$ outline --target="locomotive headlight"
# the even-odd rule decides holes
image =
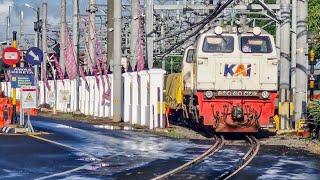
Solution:
[[[217,28],[216,26],[214,30],[217,35],[221,35],[223,32],[223,30],[221,26],[217,26]]]
[[[257,36],[261,34],[261,28],[259,27],[254,27],[253,30],[253,34]]]
[[[239,34],[244,33],[244,29],[241,27],[238,28],[238,33],[241,33]]]
[[[269,98],[270,94],[268,91],[263,91],[261,94],[262,98],[266,99]]]
[[[211,91],[206,91],[205,93],[205,97],[209,99],[213,97],[214,93]]]

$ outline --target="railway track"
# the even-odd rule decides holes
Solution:
[[[187,169],[200,163],[204,160],[218,151],[224,146],[225,142],[224,137],[222,136],[215,136],[215,143],[205,152],[196,158],[166,173],[156,177],[153,180],[165,179],[170,177]],[[242,169],[248,165],[257,154],[259,150],[260,146],[260,144],[258,140],[253,136],[246,135],[246,139],[247,143],[251,146],[249,150],[243,157],[240,161],[234,168],[230,170],[225,172],[216,178],[219,179],[228,179],[232,177],[242,170]]]
[[[183,171],[201,162],[207,158],[208,157],[212,155],[216,152],[220,150],[224,145],[224,137],[222,136],[216,136],[214,137],[215,141],[213,142],[215,142],[208,150],[196,158],[166,173],[161,175],[154,178],[152,179],[154,180],[158,180],[167,178],[173,175]]]
[[[228,179],[234,176],[235,175],[248,165],[253,159],[257,154],[260,148],[260,143],[255,137],[251,135],[249,137],[247,134],[246,139],[247,141],[250,146],[250,148],[248,152],[245,155],[240,161],[237,166],[230,170],[226,172],[217,178],[218,179]]]

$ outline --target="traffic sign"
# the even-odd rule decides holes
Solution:
[[[17,48],[12,47],[8,47],[4,49],[2,55],[3,62],[8,65],[12,65],[17,64],[20,60],[21,56],[20,53]]]
[[[23,109],[28,109],[35,108],[37,107],[36,103],[37,97],[37,88],[35,86],[32,86],[28,87],[22,87],[21,90],[21,104]]]
[[[59,102],[60,103],[65,104],[69,104],[70,102],[70,91],[68,90],[60,90],[59,93],[60,91]]]
[[[24,86],[33,86],[34,84],[34,69],[32,68],[26,67],[28,68],[15,67],[13,68],[11,68],[7,71],[10,73],[11,79],[11,87],[14,88],[20,88]]]
[[[25,59],[29,64],[34,65],[40,65],[43,60],[43,54],[42,50],[36,47],[32,47],[28,49],[26,54]]]

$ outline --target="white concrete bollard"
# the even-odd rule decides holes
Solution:
[[[99,106],[98,104],[99,110],[99,117],[105,117],[105,104],[102,103],[102,97],[104,92],[103,91],[103,87],[102,85],[99,91]],[[105,90],[107,90],[107,84],[105,76],[103,75],[102,79],[103,78],[105,82]]]
[[[84,102],[85,100],[84,105],[84,113],[85,115],[89,115],[89,111],[90,105],[89,106],[90,98],[90,80],[91,76],[88,76],[86,77],[89,88],[85,85],[84,90]]]
[[[124,73],[123,75],[122,73],[123,81],[124,92],[123,101],[123,117],[124,122],[131,122],[131,77],[129,73]]]
[[[97,83],[95,83],[95,86],[93,90],[94,92],[94,102],[93,109],[94,107],[93,112],[93,116],[98,117],[99,115],[100,108],[99,108],[101,104],[100,102],[102,101],[100,100],[101,98],[99,94],[100,94],[100,90],[101,92],[103,88],[102,85],[102,81],[100,76],[98,77],[100,84],[100,86],[97,85]]]
[[[81,82],[79,90],[80,92],[79,91],[80,95],[80,109],[81,113],[85,114],[85,91],[86,85],[85,81],[81,78]]]
[[[75,112],[76,110],[76,106],[77,94],[80,92],[77,92],[76,87],[76,81],[78,80],[74,79],[76,80],[71,80],[70,83],[70,95],[71,93],[70,102],[70,108],[71,112]]]
[[[163,99],[163,83],[165,71],[161,69],[152,69],[148,71],[148,72],[150,76],[150,81],[149,85],[150,93],[150,122],[149,127],[150,129],[157,128],[163,128],[164,126],[163,116],[162,113],[163,109],[162,105]]]
[[[38,81],[39,85],[39,105],[42,104],[44,104],[44,82],[42,81]]]
[[[109,77],[111,85],[111,100],[108,106],[110,106],[108,108],[109,112],[109,116],[107,117],[112,118],[113,118],[113,107],[114,109],[113,104],[113,90],[114,92],[113,87],[113,74],[110,74]]]
[[[131,77],[131,124],[140,124],[140,117],[138,115],[139,96],[138,81],[138,76],[137,72],[131,72],[133,73],[129,73]],[[139,113],[140,115],[140,112]]]
[[[63,83],[62,85],[62,80],[57,80],[57,111],[62,112],[63,112],[64,108],[64,106],[60,100],[62,99],[60,99],[61,95],[60,90],[64,90]]]
[[[104,107],[104,113],[103,117],[109,118],[110,116],[111,118],[111,111],[110,113],[111,109],[110,111],[111,107],[109,106],[111,106],[111,102],[105,102]],[[106,84],[106,91],[107,91],[109,86],[107,82],[107,76],[105,76]],[[111,75],[109,74],[108,76],[111,82]]]
[[[7,84],[7,95],[8,97],[12,97],[11,87],[11,83],[9,81]]]
[[[150,108],[148,100],[150,95],[148,90],[149,76],[148,71],[142,70],[144,71],[140,71],[138,74],[140,78],[140,84],[139,88],[140,98],[140,102],[139,106],[140,112],[140,117],[141,125],[144,126],[149,126],[149,121],[146,120],[150,119]]]
[[[48,83],[51,88],[51,91],[49,92],[48,90],[46,93],[46,103],[49,104],[50,104],[49,101],[49,93],[52,93],[55,94],[54,90],[55,92],[55,86],[54,82],[55,84],[54,80],[49,80]],[[53,103],[50,105],[53,105],[54,101],[50,103]],[[57,99],[56,98],[55,96],[53,100]]]
[[[96,82],[95,77],[91,76],[92,77],[88,78],[89,82],[89,115],[93,116],[94,114],[94,103],[95,99],[94,92],[96,90],[94,90],[96,87]]]

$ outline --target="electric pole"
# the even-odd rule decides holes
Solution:
[[[9,42],[11,38],[10,37],[12,33],[10,32],[12,31],[11,28],[11,15],[12,9],[11,11],[12,6],[9,6],[9,12],[7,22],[8,33],[8,37],[7,42]]]
[[[113,112],[113,121],[117,122],[121,122],[122,104],[121,106],[122,101],[121,94],[122,94],[121,69],[121,62],[122,50],[121,46],[122,38],[121,39],[122,31],[121,21],[122,13],[122,5],[121,1],[114,1],[114,31],[114,45],[113,49],[114,53],[113,72],[113,79],[114,77],[113,84],[113,107],[114,105]]]
[[[39,29],[40,25],[39,27],[40,21],[40,9],[38,6],[37,11],[37,32],[36,33],[37,39],[36,43],[37,41],[37,47],[40,48],[40,27]],[[38,68],[38,66],[35,67]]]
[[[113,66],[113,62],[114,56],[113,52],[114,42],[114,18],[113,20],[114,14],[114,1],[116,0],[107,0],[108,4],[107,17],[107,58],[108,64],[112,70]]]
[[[297,6],[295,6],[300,8],[297,12],[297,49],[296,72],[296,90],[295,94],[296,98],[295,107],[295,126],[296,130],[298,128],[297,124],[298,124],[299,119],[304,119],[306,114],[307,102],[307,96],[306,92],[307,88],[307,80],[308,74],[307,76],[308,68],[308,58],[307,53],[308,55],[307,46],[307,15],[308,17],[307,8],[308,2],[307,0],[303,1],[299,0],[297,2]]]
[[[146,27],[147,45],[147,57],[148,67],[150,70],[153,66],[153,59],[154,39],[153,35],[154,36],[153,18],[154,14],[153,15],[154,1],[152,0],[146,0]]]
[[[42,42],[43,56],[43,60],[41,73],[42,79],[46,78],[46,74],[47,74],[46,70],[47,64],[48,48],[47,37],[47,3],[43,3],[42,5],[43,15],[42,13],[43,18],[42,29]],[[44,88],[44,104],[46,104],[46,91]]]
[[[9,21],[9,16],[7,16],[6,19],[6,41],[8,46],[9,42],[9,33],[10,35],[9,24],[10,24]]]
[[[289,83],[290,75],[290,35],[290,0],[282,0],[281,3],[281,17],[282,21],[280,25],[280,35],[281,33],[280,40],[280,93],[281,99],[280,97],[280,102],[284,105],[289,102],[290,92],[290,81]],[[281,124],[281,129],[287,129],[289,126],[289,116],[288,112],[284,113],[280,114]]]
[[[76,88],[76,112],[79,113],[80,111],[80,102],[79,104],[80,96],[80,73],[79,51],[79,0],[73,0],[73,29],[72,27],[73,33],[73,43],[75,52],[74,52],[77,65],[77,71]]]
[[[296,65],[297,45],[297,0],[292,0],[292,12],[291,16],[292,18],[292,23],[291,27],[292,31],[291,36],[291,73],[291,86],[292,102],[295,103],[295,99],[296,99],[295,95],[296,83]]]
[[[137,62],[137,50],[138,32],[139,24],[138,11],[139,6],[140,8],[139,0],[131,0],[131,27],[130,44],[130,64],[133,70],[135,69]]]
[[[24,14],[23,11],[20,11],[20,26],[19,24],[20,29],[19,34],[20,34],[19,39],[19,45],[23,47],[22,41],[23,39],[23,26],[24,26],[23,22],[24,18]]]
[[[65,73],[65,62],[64,49],[66,46],[66,37],[67,33],[66,14],[66,0],[62,0],[60,1],[61,5],[60,9],[61,7],[60,13],[61,11],[60,30],[60,60],[59,60],[62,70],[63,73]]]
[[[95,21],[96,23],[95,13],[97,10],[96,4],[96,0],[90,0],[89,9],[89,23],[88,27],[89,33],[89,40],[88,44],[89,56],[88,67],[92,73],[93,64],[91,64],[95,62],[95,28],[96,26]]]

